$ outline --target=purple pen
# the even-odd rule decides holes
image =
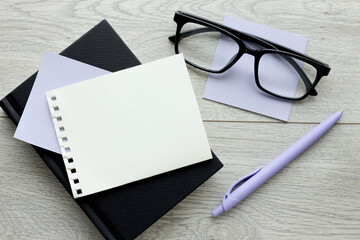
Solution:
[[[289,148],[263,168],[259,167],[258,169],[237,181],[234,185],[229,188],[224,197],[222,203],[216,208],[212,212],[213,216],[215,217],[225,211],[225,212],[229,210],[245,198],[264,183],[295,158],[304,151],[316,141],[332,127],[339,119],[342,115],[341,111],[336,113],[332,115],[323,121],[295,143]]]

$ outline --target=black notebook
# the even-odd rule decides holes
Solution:
[[[223,166],[213,152],[212,159],[196,164],[139,181],[74,200],[80,206],[106,239],[134,239],[170,210],[178,203],[203,183]],[[105,19],[59,54],[110,71],[116,71],[141,64],[135,56],[116,33]],[[36,77],[35,73],[0,101],[0,105],[17,126],[34,82]],[[71,195],[71,189],[67,177],[62,156],[53,152],[34,146],[34,148],[43,160],[69,193]]]

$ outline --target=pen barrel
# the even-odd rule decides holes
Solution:
[[[341,116],[341,112],[337,112],[326,119],[319,124],[310,131],[296,142],[289,148],[272,161],[260,171],[269,171],[268,175],[270,177],[276,174],[280,170],[294,159],[303,152],[315,142],[322,136],[338,121]]]
[[[266,181],[276,174],[280,170],[316,141],[334,125],[342,115],[339,111],[329,117],[323,121],[295,143],[289,148],[254,175],[246,181],[240,186],[236,189],[230,194],[229,201],[224,201],[223,204],[224,210],[227,211],[245,198],[264,183]]]

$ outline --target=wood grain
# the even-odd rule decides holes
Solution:
[[[360,150],[348,142],[350,137],[355,144],[360,141],[360,129],[355,125],[339,124],[329,132],[306,152],[255,192],[241,204],[230,211],[215,219],[211,217],[211,210],[220,203],[224,191],[240,176],[245,175],[259,166],[265,164],[284,150],[315,125],[311,124],[290,124],[264,123],[205,123],[211,146],[226,166],[139,237],[141,239],[232,239],[236,237],[265,239],[314,238],[325,237],[329,239],[338,239],[344,236],[355,239],[360,233],[360,221],[358,200],[360,196],[359,178],[360,162],[352,157],[360,154]],[[5,151],[1,151],[2,166],[0,170],[1,204],[0,212],[1,220],[0,234],[11,239],[11,235],[25,239],[39,238],[46,239],[74,239],[101,238],[94,227],[71,199],[55,178],[28,145],[10,137],[14,128],[8,119],[0,119],[1,126],[6,129],[0,139]]]
[[[359,102],[357,95],[360,89],[357,80],[360,72],[358,67],[360,63],[359,53],[360,47],[357,41],[360,37],[359,25],[360,21],[358,14],[360,7],[359,1],[290,1],[218,1],[144,1],[101,1],[64,1],[60,3],[53,1],[1,1],[0,24],[1,65],[0,70],[3,74],[0,83],[0,96],[4,96],[39,67],[44,51],[59,52],[89,29],[103,18],[107,18],[117,31],[142,62],[148,62],[174,53],[173,46],[167,41],[167,36],[174,33],[176,24],[172,21],[173,13],[179,8],[221,22],[224,15],[230,15],[270,26],[304,36],[309,39],[307,53],[329,64],[332,68],[330,75],[321,81],[318,88],[319,96],[294,104],[290,121],[295,122],[312,122],[311,116],[324,116],[336,110],[347,110],[347,114],[342,118],[340,122],[360,122]],[[276,121],[266,117],[201,99],[207,75],[193,69],[189,68],[204,119],[215,120],[248,121]]]
[[[88,1],[72,0],[59,1],[51,0],[2,0],[0,7],[0,99],[8,93],[38,69],[45,51],[59,52],[66,47],[101,20],[106,18],[143,64],[175,53],[172,45],[166,37],[174,33],[176,25],[172,20],[174,12],[179,9],[221,22],[225,14],[234,16],[304,36],[308,38],[307,54],[328,63],[332,69],[329,76],[323,79],[317,88],[319,95],[293,105],[289,124],[249,112],[202,99],[207,75],[190,67],[189,71],[194,89],[212,148],[226,166],[141,235],[138,239],[360,239],[360,180],[359,173],[360,111],[359,88],[360,70],[360,48],[358,42],[360,38],[360,2],[356,0],[333,1],[327,0],[306,1],[263,0],[165,1],[140,0],[136,1],[92,0]],[[52,174],[30,146],[12,138],[15,128],[5,113],[0,109],[0,239],[102,239],[101,235]],[[210,216],[211,209],[218,205],[226,189],[237,179],[271,160],[328,115],[337,110],[345,110],[344,115],[336,126],[306,152],[230,212],[215,219]]]

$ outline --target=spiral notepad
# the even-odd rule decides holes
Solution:
[[[85,81],[47,92],[47,99],[72,190],[74,198],[80,197],[122,185],[212,158],[207,138],[190,80],[188,74],[182,54],[163,59]]]

